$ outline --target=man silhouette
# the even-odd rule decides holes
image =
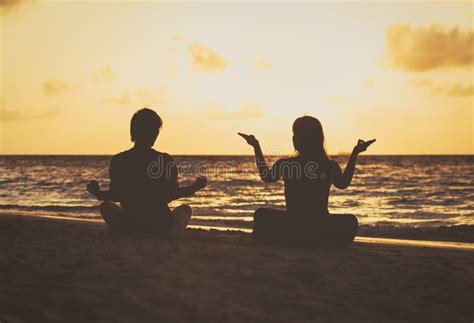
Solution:
[[[111,230],[115,232],[135,232],[146,233],[164,237],[169,236],[179,236],[183,234],[192,214],[192,208],[187,205],[182,205],[171,211],[167,203],[179,198],[189,196],[206,186],[207,181],[205,177],[198,178],[192,186],[180,187],[177,178],[178,172],[173,158],[168,154],[156,151],[152,148],[160,132],[162,125],[162,120],[155,111],[148,109],[141,109],[133,115],[130,128],[131,140],[135,143],[133,147],[112,157],[110,164],[110,181],[109,190],[101,190],[96,181],[91,181],[87,186],[87,190],[99,200],[104,201],[100,206],[101,215]],[[119,202],[119,205],[112,202]]]

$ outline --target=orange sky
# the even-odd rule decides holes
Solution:
[[[239,131],[256,134],[266,151],[291,153],[291,124],[296,117],[306,114],[318,117],[323,122],[330,154],[351,150],[358,138],[377,138],[377,143],[371,147],[371,154],[473,154],[473,74],[474,52],[473,8],[471,2],[433,2],[283,3],[208,3],[106,2],[28,2],[9,0],[0,4],[1,34],[1,95],[0,154],[111,154],[129,148],[129,121],[134,111],[144,106],[153,107],[164,119],[164,128],[154,148],[174,154],[251,154],[247,145],[235,134]]]

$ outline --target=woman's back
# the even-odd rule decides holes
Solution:
[[[328,213],[328,201],[331,183],[330,161],[319,161],[314,158],[305,158],[300,155],[298,156],[286,159],[280,161],[281,173],[285,183],[285,194],[287,209],[290,216],[299,218],[304,217],[312,218],[327,215]]]

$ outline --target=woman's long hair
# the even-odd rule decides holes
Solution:
[[[293,127],[293,142],[295,150],[302,156],[306,156],[315,158],[321,161],[328,161],[329,159],[325,148],[323,128],[319,120],[310,116],[304,116],[295,120]]]

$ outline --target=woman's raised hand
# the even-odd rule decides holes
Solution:
[[[247,143],[253,147],[255,147],[259,145],[259,141],[254,137],[256,136],[244,134],[239,132],[238,135],[245,139]]]
[[[356,146],[355,146],[353,151],[358,154],[367,150],[368,147],[376,141],[376,139],[372,139],[372,140],[365,141],[361,139],[359,139]]]
[[[376,139],[372,139],[372,140],[365,141],[361,139],[359,139],[356,146],[354,148],[354,152],[356,152],[358,154],[367,150],[368,147],[376,141]]]

